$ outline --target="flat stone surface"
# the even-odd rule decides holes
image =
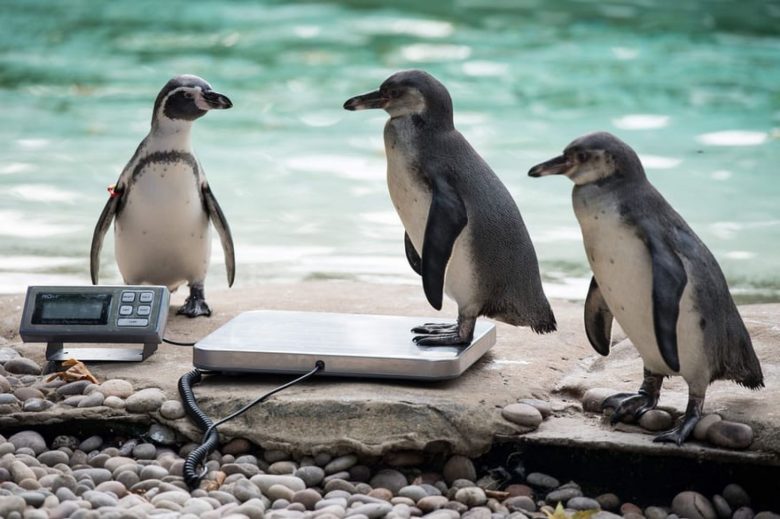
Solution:
[[[582,303],[553,300],[552,305],[560,328],[557,333],[537,335],[527,328],[516,328],[497,322],[497,344],[459,379],[440,382],[413,382],[319,378],[289,389],[220,428],[224,440],[239,436],[265,448],[310,455],[321,451],[375,455],[445,444],[452,452],[474,457],[487,451],[496,437],[518,437],[527,442],[589,445],[613,450],[662,452],[679,456],[756,460],[780,465],[780,305],[748,305],[740,308],[763,366],[768,388],[755,393],[728,382],[717,382],[708,389],[705,413],[719,413],[724,419],[749,424],[755,433],[752,446],[744,451],[729,451],[691,443],[679,447],[652,443],[652,436],[641,432],[621,432],[603,423],[598,415],[582,413],[579,399],[589,388],[602,387],[635,392],[642,380],[642,364],[634,348],[626,342],[616,345],[608,358],[599,357],[589,346],[582,324]],[[258,309],[366,313],[408,316],[454,318],[457,306],[447,299],[442,313],[431,309],[418,285],[381,285],[334,281],[314,281],[295,284],[270,284],[244,289],[207,291],[213,317],[192,319],[174,314],[187,292],[174,293],[166,336],[179,341],[195,341],[211,332],[242,311]],[[168,399],[178,399],[177,379],[191,368],[191,348],[161,344],[157,352],[143,363],[89,363],[90,369],[101,382],[111,379],[128,380],[136,391],[159,386]],[[0,428],[65,422],[75,420],[149,423],[153,418],[191,440],[200,440],[201,434],[189,420],[171,420],[152,410],[151,415],[110,408],[56,408],[33,413],[14,412],[0,416]],[[212,416],[222,416],[225,408],[249,401],[286,381],[289,377],[255,376],[205,376],[197,391],[203,409]],[[22,343],[17,331],[24,295],[0,296],[0,335],[26,357],[43,366],[45,345]],[[555,411],[536,431],[520,435],[527,430],[502,418],[501,408],[526,398],[547,400]],[[666,379],[660,402],[664,408],[683,412],[687,399],[687,387],[681,378]],[[615,323],[615,338],[624,335]]]

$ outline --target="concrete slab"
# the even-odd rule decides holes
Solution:
[[[457,380],[431,383],[322,378],[291,388],[220,428],[224,438],[244,437],[265,448],[280,448],[299,455],[322,451],[353,452],[372,458],[400,451],[454,452],[474,457],[488,451],[496,437],[506,438],[524,434],[526,441],[570,443],[634,451],[661,449],[686,456],[706,452],[694,444],[678,448],[652,444],[646,434],[614,431],[594,416],[583,414],[578,398],[589,387],[603,386],[634,390],[640,382],[641,364],[632,346],[618,346],[608,359],[598,358],[588,344],[582,327],[582,303],[554,301],[553,306],[560,327],[557,333],[539,336],[527,329],[498,324],[496,347]],[[430,308],[418,286],[313,281],[297,284],[277,284],[209,293],[208,299],[215,312],[211,318],[188,319],[177,315],[170,318],[167,337],[182,341],[193,341],[203,337],[240,312],[252,309],[271,309],[446,317],[455,316],[455,306],[449,301],[441,313]],[[754,394],[729,383],[711,387],[706,408],[755,427],[756,439],[750,451],[723,453],[726,457],[780,464],[780,305],[759,305],[741,307],[764,365],[768,389]],[[124,378],[136,388],[161,387],[170,398],[178,398],[176,386],[179,377],[191,368],[191,348],[163,344],[155,355],[141,364],[90,364],[98,379]],[[195,390],[203,409],[216,419],[289,379],[285,377],[251,376],[236,377],[210,376]],[[536,432],[510,423],[501,417],[501,408],[522,398],[536,398],[551,401],[555,412]],[[58,407],[50,411],[0,416],[0,428],[81,420],[118,420],[120,416],[81,409],[62,411]],[[25,356],[43,363],[45,345],[21,344],[17,332],[23,295],[0,297],[0,334]],[[666,382],[662,404],[683,411],[686,397],[683,381]],[[191,439],[200,439],[200,433],[185,419],[169,421],[156,414],[152,417]],[[127,419],[142,421],[151,418],[135,414]],[[174,304],[181,304],[184,294],[176,294]]]

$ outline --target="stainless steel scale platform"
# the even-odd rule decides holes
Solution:
[[[496,326],[487,321],[478,321],[471,344],[463,347],[445,346],[428,347],[416,345],[412,340],[411,328],[427,322],[451,323],[452,321],[428,318],[309,312],[257,310],[242,313],[197,343],[193,351],[193,363],[198,369],[225,372],[297,374],[309,372],[319,359],[326,363],[321,375],[356,377],[369,377],[429,380],[451,379],[460,376],[496,343]]]

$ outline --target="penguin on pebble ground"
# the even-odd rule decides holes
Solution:
[[[615,409],[611,419],[613,424],[625,418],[635,420],[657,405],[664,376],[681,375],[689,386],[689,399],[685,414],[680,424],[656,437],[655,441],[682,444],[691,433],[700,418],[707,388],[714,380],[732,380],[751,389],[763,388],[763,374],[749,335],[730,294],[724,275],[712,254],[682,218],[650,183],[635,151],[618,138],[606,132],[597,132],[580,137],[567,146],[562,155],[535,166],[528,173],[533,177],[562,174],[574,181],[573,206],[582,231],[585,249],[593,274],[585,305],[585,326],[588,339],[598,354],[609,355],[612,320],[616,319],[638,351],[644,363],[644,380],[638,393],[621,393],[606,399],[602,407]]]
[[[228,223],[208,184],[203,170],[194,155],[191,145],[191,130],[193,122],[213,109],[228,109],[233,105],[226,95],[215,92],[205,80],[193,75],[182,75],[172,78],[162,89],[155,100],[150,132],[143,140],[122,172],[115,186],[109,188],[110,196],[95,227],[91,246],[90,267],[93,285],[98,283],[100,253],[104,237],[111,223],[115,218],[115,256],[120,271],[126,284],[144,284],[165,285],[173,292],[186,281],[190,289],[189,297],[177,313],[192,317],[212,314],[204,296],[204,283],[210,259],[211,241],[209,222],[213,222],[221,240],[227,269],[228,285],[232,286],[235,275],[234,246]]]
[[[388,185],[390,196],[405,229],[405,252],[410,265],[422,278],[424,292],[430,304],[438,310],[442,307],[443,291],[458,303],[458,319],[455,325],[429,323],[413,329],[417,345],[463,345],[471,342],[477,317],[485,315],[516,326],[529,326],[539,334],[556,330],[556,322],[543,290],[535,251],[518,209],[508,191],[489,166],[454,127],[452,99],[444,85],[425,71],[409,70],[393,74],[375,91],[351,98],[343,105],[346,110],[383,109],[390,115],[384,130]]]

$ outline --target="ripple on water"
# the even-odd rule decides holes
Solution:
[[[26,201],[35,202],[55,202],[74,203],[83,196],[79,193],[55,188],[47,185],[35,184],[21,184],[8,189],[7,193],[15,197]]]
[[[630,114],[612,120],[612,124],[619,129],[628,130],[633,130],[656,129],[668,126],[670,117],[666,115],[652,114]]]
[[[341,155],[308,155],[310,156],[295,157],[285,161],[285,166],[292,170],[325,173],[352,180],[375,180],[384,178],[385,165],[376,161],[372,161],[365,158]]]
[[[36,238],[57,236],[82,231],[83,226],[57,224],[50,221],[32,219],[27,215],[13,211],[0,211],[0,220],[3,224],[0,228],[0,235],[24,238]]]
[[[418,43],[405,46],[401,49],[401,54],[404,59],[414,62],[428,62],[451,61],[457,61],[467,59],[471,54],[471,48],[464,45]]]
[[[713,132],[699,135],[695,138],[699,143],[712,146],[755,146],[763,144],[767,140],[768,136],[767,132],[737,130],[729,130],[725,131]]]

